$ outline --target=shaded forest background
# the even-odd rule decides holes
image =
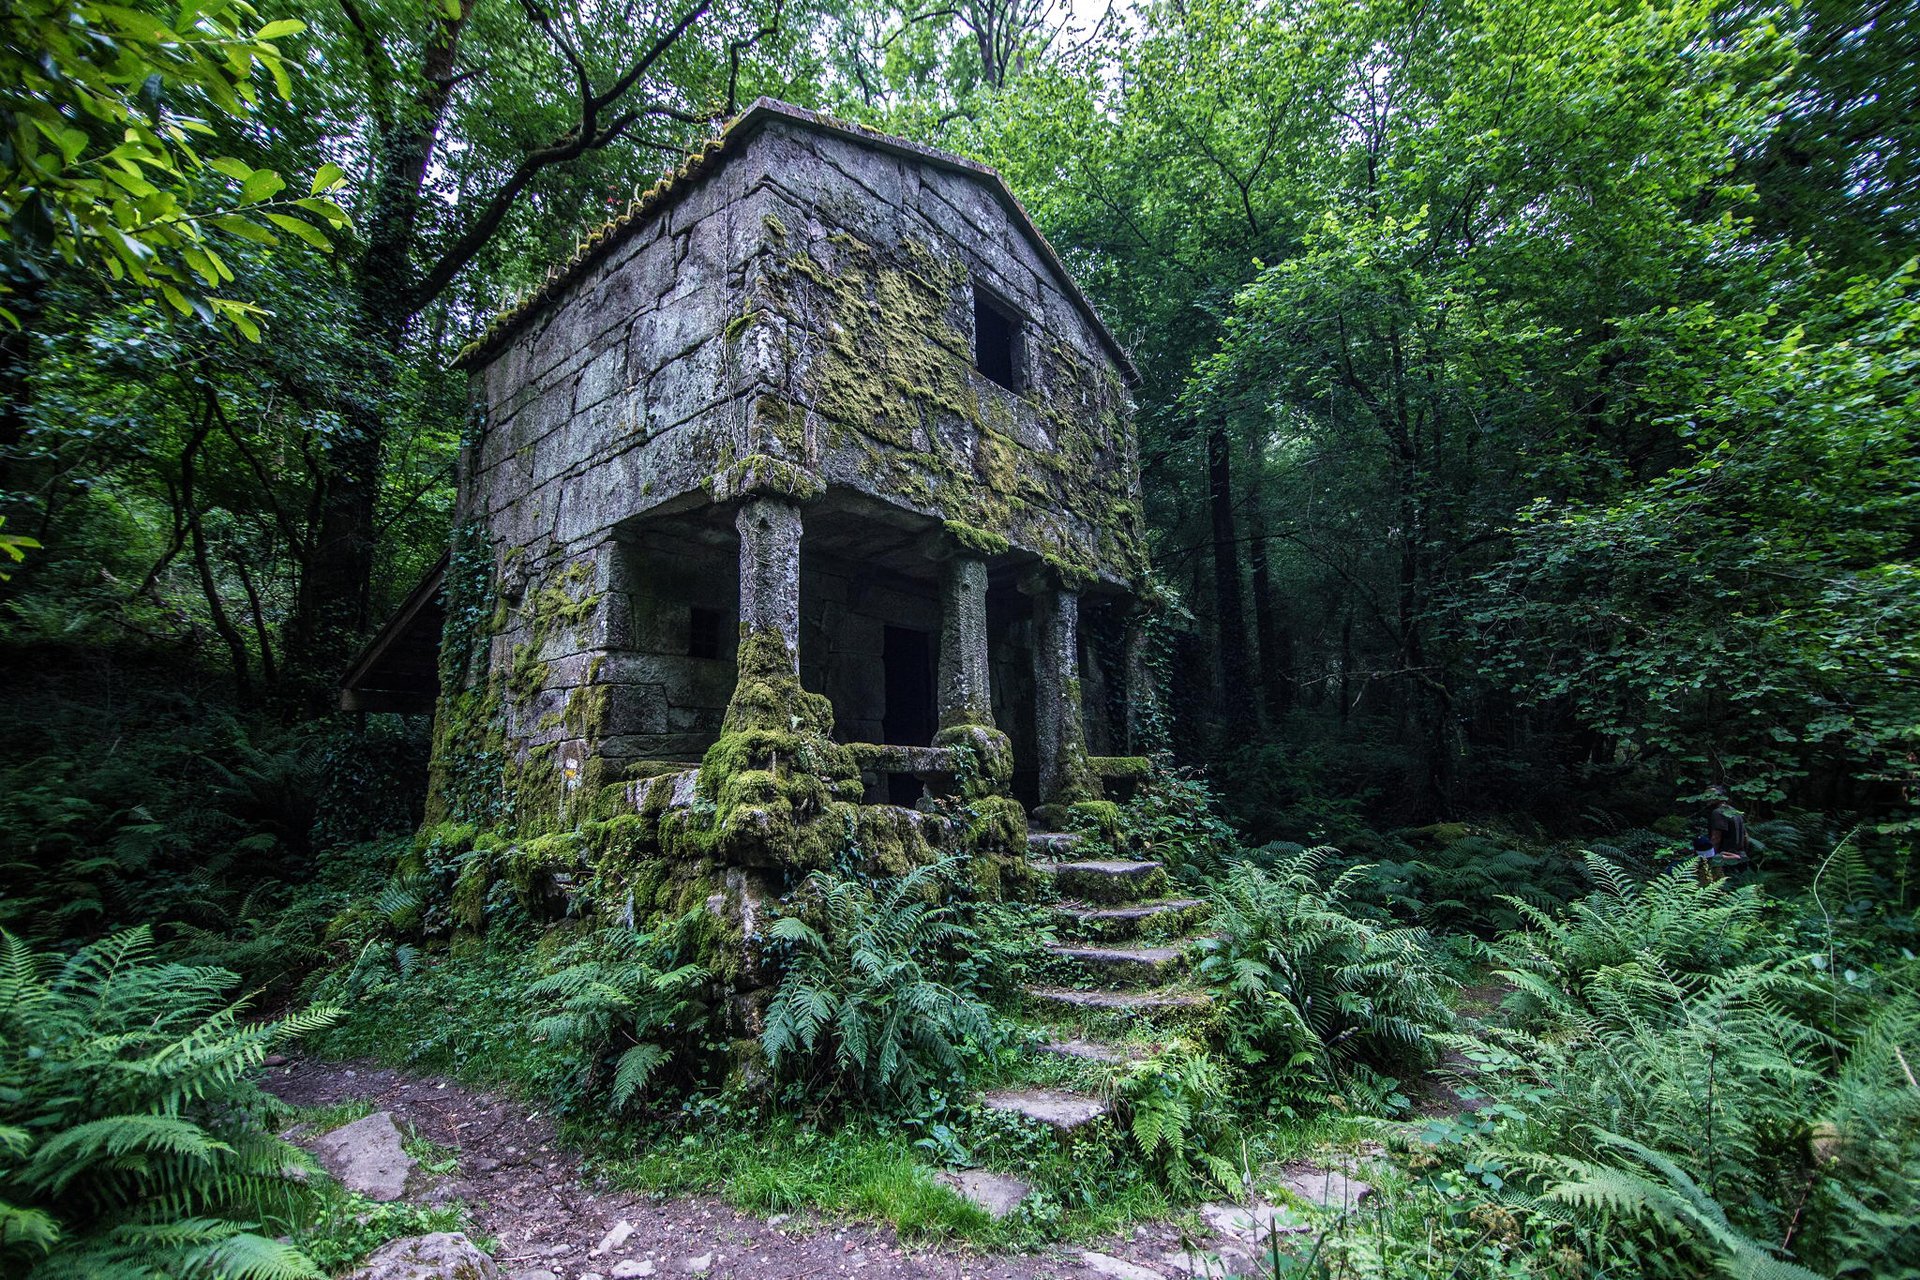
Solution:
[[[157,40],[146,7],[39,0],[8,10],[0,92],[7,100],[0,440],[0,635],[9,686],[2,820],[18,910],[60,910],[84,934],[138,868],[169,861],[192,872],[136,914],[182,919],[229,867],[297,864],[312,847],[406,825],[424,771],[425,725],[329,713],[345,663],[443,550],[465,397],[448,361],[484,320],[762,92],[980,158],[1003,172],[1144,369],[1139,418],[1175,755],[1207,769],[1249,839],[1348,839],[1363,829],[1490,813],[1564,833],[1642,823],[1726,784],[1752,813],[1804,808],[1855,815],[1900,841],[1920,775],[1919,449],[1920,206],[1920,18],[1892,0],[1743,3],[1532,0],[1200,0],[1094,13],[1037,0],[970,0],[927,11],[867,0],[544,7],[538,0],[332,0],[204,6],[191,40]]]

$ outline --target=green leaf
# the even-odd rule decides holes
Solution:
[[[344,186],[347,181],[345,171],[336,164],[329,162],[321,167],[316,173],[311,184],[310,195],[317,196]]]
[[[274,170],[259,169],[252,172],[243,184],[241,196],[245,203],[257,203],[267,199],[284,189],[286,184],[284,179]]]
[[[216,156],[208,159],[206,163],[218,172],[239,182],[245,183],[252,177],[255,171],[251,166],[231,156]]]
[[[275,212],[267,212],[263,216],[274,225],[292,234],[321,251],[331,251],[332,245],[322,232],[305,222],[288,215]]]
[[[268,23],[253,34],[256,41],[270,41],[302,33],[307,30],[307,24],[298,19],[280,19]]]

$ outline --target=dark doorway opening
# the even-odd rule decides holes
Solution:
[[[930,747],[937,727],[933,638],[930,633],[902,627],[885,626],[883,637],[883,660],[885,708],[881,727],[886,744]],[[888,803],[910,806],[918,800],[925,789],[921,781],[910,775],[888,775]]]

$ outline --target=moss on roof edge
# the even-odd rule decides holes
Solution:
[[[778,119],[880,148],[897,155],[964,174],[984,183],[996,196],[1018,227],[1032,242],[1130,385],[1141,380],[1127,353],[1109,331],[1056,252],[996,171],[977,161],[764,96],[726,123],[720,133],[691,154],[678,168],[629,201],[626,210],[586,235],[565,262],[550,268],[542,283],[521,295],[491,319],[479,335],[460,350],[451,362],[454,369],[480,366],[498,354],[509,339],[550,304],[589,267],[684,196],[767,123]]]

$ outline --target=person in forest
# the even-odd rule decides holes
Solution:
[[[1724,788],[1716,786],[1709,790],[1710,803],[1707,818],[1707,837],[1713,856],[1723,862],[1743,861],[1747,856],[1748,844],[1746,826],[1742,812],[1733,806],[1729,794]]]

